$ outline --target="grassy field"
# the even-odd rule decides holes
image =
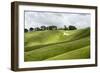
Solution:
[[[36,31],[25,33],[25,38],[24,36],[25,41],[24,43],[25,47],[23,48],[25,48],[24,53],[24,60],[27,61],[36,61],[51,60],[60,60],[75,59],[85,59],[90,58],[90,28],[84,28],[86,29],[70,30],[50,30],[40,31]]]

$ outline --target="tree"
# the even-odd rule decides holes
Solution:
[[[57,30],[57,26],[48,26],[48,29],[51,30]]]
[[[37,28],[36,26],[35,31],[40,31],[41,30],[38,26]]]
[[[31,27],[29,30],[32,31],[35,29]]]
[[[46,30],[48,28],[45,26],[41,26],[41,30]]]
[[[68,30],[69,29],[65,26],[67,25],[64,25],[64,30]]]
[[[49,26],[45,28],[47,29],[48,30],[49,30]]]
[[[25,27],[24,32],[28,32],[28,28],[27,30]]]
[[[64,30],[64,28],[58,28],[58,30]]]
[[[69,28],[69,30],[75,30],[78,29],[74,26],[70,25]]]

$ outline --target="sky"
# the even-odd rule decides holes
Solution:
[[[75,13],[61,12],[47,12],[33,11],[25,11],[24,16],[25,14],[25,21],[24,19],[25,24],[25,28],[29,29],[30,27],[37,28],[35,27],[40,27],[44,25],[47,26],[54,25],[58,27],[59,28],[63,28],[65,24],[67,27],[70,25],[76,26],[78,29],[89,27],[90,27],[91,21],[91,15],[88,13]]]

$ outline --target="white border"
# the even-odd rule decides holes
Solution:
[[[86,9],[72,8],[66,8],[54,7],[50,7],[36,6],[30,6],[20,5],[19,8],[19,46],[18,51],[19,49],[18,53],[19,51],[18,57],[19,55],[19,62],[18,60],[19,64],[19,68],[29,68],[33,67],[31,68],[38,67],[43,67],[56,66],[71,65],[76,65],[91,64],[95,64],[95,11],[92,9]],[[28,10],[41,11],[48,11],[63,12],[61,11],[65,12],[69,12],[82,13],[90,13],[91,15],[91,54],[90,52],[91,56],[91,59],[74,60],[65,60],[51,61],[43,61],[29,62],[24,62],[24,29],[23,31],[24,25],[24,10]]]

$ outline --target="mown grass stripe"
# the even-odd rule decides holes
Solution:
[[[47,58],[55,56],[66,52],[80,48],[90,44],[90,40],[89,37],[84,38],[79,40],[76,40],[72,42],[66,43],[61,43],[59,44],[46,47],[45,47],[38,49],[28,52],[25,53],[25,61],[38,61],[43,60]]]
[[[70,59],[70,60],[73,59],[83,59],[90,58],[90,46],[89,45],[78,49],[76,49],[65,53],[52,57],[51,57],[47,59],[44,60],[62,60],[67,59],[65,60]]]
[[[25,33],[28,34],[26,36],[29,34],[28,38],[29,37],[32,39],[28,40],[27,38],[24,39],[28,42],[25,42],[25,47],[24,46],[25,50],[24,51],[26,52],[41,48],[47,46],[57,44],[66,42],[70,42],[76,40],[89,36],[90,30],[91,29],[80,29],[78,30],[66,31],[67,33],[68,31],[71,35],[70,36],[66,36],[62,35],[62,32],[65,32],[65,31],[58,30],[56,31],[45,31],[39,32],[39,30],[36,34],[36,32]],[[26,45],[27,43],[31,43],[28,45]],[[60,38],[59,39],[57,38],[56,37],[56,36]],[[52,41],[51,43],[47,41]],[[54,38],[52,39],[50,40],[50,38]],[[48,32],[48,34],[46,33]]]

